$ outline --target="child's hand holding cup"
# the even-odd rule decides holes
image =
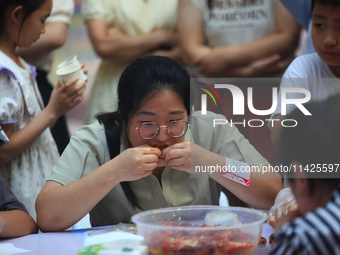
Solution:
[[[76,77],[81,81],[87,81],[87,77],[85,73],[84,73],[81,65],[76,55],[65,60],[58,65],[57,68],[56,74],[57,74],[62,85],[65,85],[66,82],[75,77]]]

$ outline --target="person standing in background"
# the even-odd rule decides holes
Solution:
[[[29,64],[16,53],[16,47],[29,47],[39,39],[40,35],[45,33],[45,21],[50,14],[52,7],[52,0],[18,0],[14,1],[0,1],[0,82],[1,86],[0,103],[0,124],[10,141],[0,149],[0,177],[20,201],[24,204],[32,218],[36,219],[35,201],[51,170],[59,157],[56,145],[50,131],[57,119],[82,101],[85,88],[85,82],[78,81],[79,79],[75,77],[62,86],[59,81],[53,90],[48,105],[44,108],[41,96],[37,87],[35,76],[35,68]]]
[[[87,26],[90,39],[96,53],[102,60],[93,85],[86,111],[85,118],[85,123],[90,123],[94,121],[94,116],[99,113],[104,112],[113,111],[117,109],[117,86],[120,75],[129,63],[140,57],[148,55],[160,55],[169,57],[181,62],[181,52],[178,41],[178,36],[176,30],[178,0],[118,0],[114,1],[104,0],[82,0],[82,14]]]
[[[179,25],[180,41],[183,46],[184,53],[188,59],[189,63],[197,67],[200,74],[209,77],[266,77],[281,74],[292,60],[294,52],[298,45],[300,28],[296,21],[278,0],[254,1],[245,1],[241,2],[235,1],[199,0],[182,0],[179,5]]]
[[[305,54],[315,53],[315,51],[311,35],[312,24],[311,20],[312,8],[312,1],[310,0],[301,0],[297,1],[293,0],[280,0],[282,3],[287,9],[296,19],[305,30],[306,28],[307,34],[307,39],[306,43]]]
[[[298,45],[300,32],[300,27],[298,23],[278,0],[252,1],[191,0],[182,0],[179,5],[179,26],[180,41],[183,46],[183,50],[190,64],[197,67],[200,76],[211,77],[239,77],[243,78],[280,76],[294,57],[294,52]],[[239,130],[250,142],[272,165],[276,164],[276,154],[271,144],[270,131],[266,126],[254,128],[247,126],[238,125]],[[272,104],[272,87],[277,86],[276,82],[272,84],[254,85],[253,105],[257,109],[270,109]],[[227,98],[222,112],[227,118],[239,123],[253,119],[260,119],[265,122],[269,115],[261,116],[254,115],[247,108],[244,115],[235,116],[232,112],[232,99]],[[247,85],[238,87],[247,95]]]
[[[300,32],[300,26],[296,21],[278,0],[250,1],[195,0],[182,0],[179,4],[179,15],[178,28],[183,51],[190,65],[194,66],[197,71],[193,74],[199,77],[215,78],[220,77],[238,77],[243,78],[280,76],[294,57],[294,52],[298,45]],[[276,153],[271,143],[270,130],[265,126],[253,128],[247,125],[237,125],[238,129],[249,141],[272,165],[276,165]],[[272,88],[279,85],[275,83],[271,84],[254,83],[253,104],[256,109],[270,109],[272,102]],[[232,119],[236,124],[253,119],[259,119],[265,122],[269,115],[263,116],[254,115],[247,107],[244,115],[233,115],[233,101],[231,93],[224,101],[223,112],[227,119]],[[225,190],[232,205],[245,206]],[[238,85],[244,95],[248,94],[247,85]]]
[[[340,38],[339,29],[340,1],[324,0],[312,0],[312,38],[316,53],[300,56],[292,62],[286,71],[281,82],[278,100],[277,109],[271,114],[271,119],[279,119],[279,122],[286,118],[286,115],[296,108],[295,104],[288,104],[284,113],[281,107],[281,96],[283,88],[302,88],[310,91],[310,101],[321,101],[340,93],[340,69],[339,44]],[[271,129],[271,137],[274,145],[278,146],[279,137],[282,127],[274,122],[274,126],[269,126]],[[300,100],[304,98],[304,94],[297,92],[289,92],[286,97],[290,100]]]
[[[37,76],[36,78],[39,90],[42,96],[45,107],[48,103],[53,89],[53,87],[48,80],[47,76],[51,69],[54,57],[53,56],[53,51],[61,47],[65,44],[67,37],[67,31],[71,21],[74,11],[74,0],[53,0],[53,5],[51,15],[47,18],[45,28],[46,32],[41,35],[40,39],[28,48],[18,48],[17,53],[29,63],[37,67]],[[69,142],[70,138],[65,116],[63,114],[57,121],[53,128],[51,129],[52,135],[57,145],[60,156]]]

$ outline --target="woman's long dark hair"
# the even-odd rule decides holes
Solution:
[[[104,124],[108,147],[111,159],[117,156],[120,152],[120,145],[123,138],[122,136],[123,126],[127,127],[129,124],[129,120],[144,103],[161,91],[168,90],[174,91],[183,99],[183,103],[189,116],[190,112],[190,77],[187,71],[179,63],[172,59],[166,57],[154,56],[147,56],[149,57],[139,58],[128,66],[121,75],[118,85],[118,111],[99,115],[96,117],[100,122]],[[136,197],[128,182],[121,182],[121,185],[127,198],[134,207],[141,209]]]
[[[48,0],[0,0],[0,36],[2,36],[4,32],[6,23],[6,13],[10,7],[17,6],[21,6],[23,7],[23,11],[25,14],[25,16],[22,22],[21,26],[29,15],[30,15],[47,1]]]

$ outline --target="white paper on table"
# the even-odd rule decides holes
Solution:
[[[28,252],[31,250],[27,250],[15,247],[12,243],[0,243],[0,255],[9,255],[21,253]]]
[[[144,239],[144,237],[142,236],[129,233],[121,232],[109,232],[92,235],[91,234],[92,231],[86,231],[84,237],[84,246],[97,245],[95,244],[112,243],[112,244],[116,243],[124,246],[125,245],[135,246],[141,243]]]

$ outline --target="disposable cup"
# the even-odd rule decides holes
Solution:
[[[69,65],[71,66],[66,66],[62,67],[59,69],[57,69],[56,74],[57,74],[62,85],[65,85],[66,82],[75,77],[79,78],[80,81],[85,81],[85,80],[82,75],[83,73],[83,71],[80,65]]]
[[[81,67],[81,65],[79,61],[77,56],[76,55],[72,57],[70,57],[61,62],[57,67],[57,71],[62,68],[68,66],[77,66]],[[83,72],[81,72],[79,76],[79,79],[83,81],[86,81],[87,79],[87,77],[85,73]],[[58,73],[57,74],[59,77]]]

